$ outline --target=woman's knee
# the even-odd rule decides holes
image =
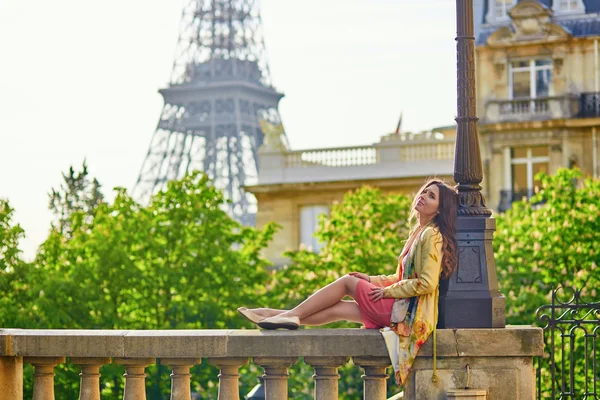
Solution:
[[[348,294],[353,294],[355,290],[359,278],[349,275],[345,275],[342,277],[338,279],[342,280]]]

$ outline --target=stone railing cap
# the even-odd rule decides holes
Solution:
[[[295,331],[223,330],[55,330],[0,329],[0,356],[77,357],[128,357],[132,358],[155,357],[189,357],[200,358],[272,356],[286,357],[313,356],[364,356],[387,357],[385,344],[378,330],[354,329],[303,329]],[[543,338],[542,329],[524,326],[499,329],[443,329],[437,331],[437,357],[459,357],[480,356],[517,357],[543,355]],[[432,339],[424,344],[418,356],[429,358],[432,354]]]

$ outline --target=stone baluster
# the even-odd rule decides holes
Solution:
[[[111,359],[108,357],[103,358],[89,357],[70,357],[70,362],[81,367],[80,380],[80,389],[79,400],[100,400],[100,375],[99,371],[102,365],[110,363]]]
[[[171,378],[171,391],[170,400],[191,400],[190,369],[193,365],[198,364],[201,360],[197,358],[176,358],[170,359],[161,359],[161,364],[164,364],[168,366],[172,369]]]
[[[388,376],[386,373],[386,368],[391,365],[389,357],[368,357],[354,357],[353,360],[354,364],[358,365],[364,369],[364,373],[361,377],[364,382],[364,400],[383,400],[387,398],[386,383]]]
[[[248,358],[210,358],[208,361],[216,366],[220,369],[219,380],[218,400],[239,400],[239,375],[238,371],[240,367],[248,362]]]
[[[315,372],[313,376],[315,383],[314,396],[315,400],[338,400],[338,382],[339,376],[337,372],[338,368],[343,365],[348,361],[349,357],[305,357],[304,362],[310,365],[314,368]]]
[[[125,366],[127,372],[124,374],[125,380],[123,400],[146,400],[145,379],[146,378],[145,369],[149,364],[155,364],[155,358],[115,358],[114,363]]]
[[[23,361],[34,366],[35,370],[34,375],[34,383],[33,400],[54,400],[54,367],[57,365],[65,362],[65,357],[25,357]]]
[[[288,368],[299,359],[296,357],[255,357],[254,362],[263,367],[265,372],[263,376],[265,384],[265,400],[283,400],[288,398]]]

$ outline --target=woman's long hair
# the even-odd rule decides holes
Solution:
[[[457,265],[457,243],[455,229],[457,216],[458,200],[458,195],[454,188],[440,180],[436,179],[431,179],[420,188],[413,200],[410,216],[410,220],[416,220],[416,224],[412,227],[410,237],[412,237],[418,231],[419,227],[418,213],[415,209],[419,197],[425,189],[433,185],[437,186],[439,190],[439,204],[438,209],[439,213],[431,220],[442,235],[442,264],[441,277],[445,279],[450,277],[455,270]]]

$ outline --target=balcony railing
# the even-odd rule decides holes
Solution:
[[[125,367],[123,400],[146,400],[145,368],[158,362],[171,369],[171,400],[191,400],[190,368],[205,359],[220,370],[218,393],[218,400],[239,400],[239,368],[251,360],[263,368],[266,398],[280,400],[288,399],[288,368],[303,356],[303,362],[314,368],[314,392],[316,400],[338,400],[338,368],[352,359],[353,363],[364,370],[363,383],[364,400],[386,400],[386,368],[391,364],[384,341],[378,330],[354,329],[311,329],[294,331],[224,330],[166,330],[144,331],[82,330],[38,330],[0,329],[0,399],[20,400],[23,395],[23,363],[33,365],[33,400],[54,400],[54,367],[67,362],[80,367],[80,400],[100,400],[100,368],[107,364],[118,364]],[[431,377],[426,386],[416,391],[420,379],[416,373],[405,387],[406,400],[441,398],[446,390],[462,386],[454,377],[462,375],[466,362],[471,365],[474,377],[482,377],[476,383],[493,393],[502,393],[504,383],[519,374],[519,381],[533,381],[532,357],[542,354],[543,345],[541,328],[521,327],[494,329],[442,329],[437,331],[437,352],[441,385],[431,385]],[[413,367],[431,376],[432,341],[428,339],[421,349]],[[519,398],[510,392],[505,396],[493,397],[500,400]],[[490,365],[502,366],[498,371],[490,372]],[[419,393],[421,389],[426,389],[426,394]]]
[[[365,180],[411,177],[443,176],[452,175],[455,143],[454,138],[446,139],[418,138],[420,139],[405,138],[395,135],[391,135],[380,142],[370,146],[360,146],[310,149],[290,151],[281,148],[263,149],[259,157],[259,185],[286,184],[312,182]]]
[[[377,146],[355,146],[351,147],[347,147],[312,149],[292,151],[286,152],[285,167],[292,168],[317,166],[336,167],[341,167],[371,165],[381,163],[380,150]],[[398,159],[394,161],[404,162],[417,161],[426,161],[453,160],[454,156],[454,140],[432,140],[427,142],[421,141],[401,141],[397,144],[398,152]]]
[[[516,122],[536,120],[542,120],[568,118],[573,118],[579,116],[580,100],[575,95],[568,95],[564,96],[555,96],[534,98],[503,100],[491,100],[487,102],[484,123],[509,122]]]
[[[314,166],[341,167],[369,165],[377,163],[377,152],[375,148],[370,146],[357,146],[351,147],[326,148],[292,151],[286,153],[285,163],[286,167],[291,168]]]
[[[431,161],[450,160],[454,160],[455,145],[454,140],[446,141],[439,143],[429,143],[423,144],[415,143],[405,146],[400,156],[401,161],[405,162],[418,161]]]
[[[583,118],[596,117],[600,117],[600,93],[596,92],[591,92],[587,93],[582,93],[580,97],[580,111],[579,116]]]

